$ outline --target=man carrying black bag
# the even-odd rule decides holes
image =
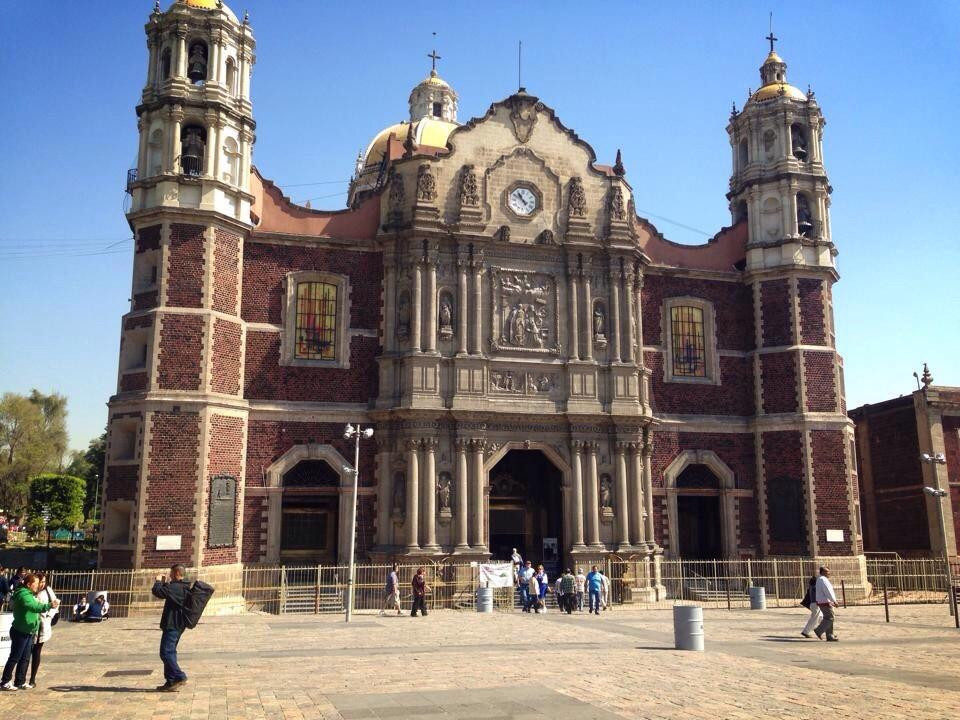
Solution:
[[[156,688],[163,692],[178,692],[187,679],[186,675],[178,665],[177,654],[177,647],[184,630],[196,626],[206,604],[213,592],[213,588],[199,581],[194,582],[192,586],[184,581],[185,569],[183,565],[178,564],[171,566],[169,582],[165,576],[157,576],[156,581],[151,591],[154,596],[165,601],[160,623],[162,633],[159,653],[164,666],[165,684]]]

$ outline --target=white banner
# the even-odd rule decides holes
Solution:
[[[514,586],[513,565],[509,562],[503,563],[483,563],[479,564],[479,581],[481,587],[500,588],[508,588]]]

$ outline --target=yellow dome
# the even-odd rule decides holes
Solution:
[[[432,117],[424,117],[413,124],[413,140],[418,145],[441,148],[446,147],[447,139],[457,124]],[[370,144],[364,156],[364,167],[379,164],[387,148],[388,141],[391,134],[403,143],[407,135],[409,122],[402,122],[390,126],[378,133]]]
[[[784,64],[784,62],[780,56],[774,51],[771,51],[764,62],[764,64],[773,63],[777,63]]]
[[[794,100],[804,101],[808,99],[805,93],[799,89],[791,85],[781,82],[779,83],[775,82],[763,86],[751,95],[750,101],[762,101],[777,98],[782,96]]]
[[[233,21],[237,21],[236,15],[220,0],[176,0],[190,7],[205,10],[223,10]]]

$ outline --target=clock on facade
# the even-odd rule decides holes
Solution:
[[[537,208],[537,197],[535,193],[526,187],[518,187],[511,191],[508,197],[508,205],[513,212],[520,216],[530,216]]]

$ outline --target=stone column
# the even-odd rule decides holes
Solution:
[[[473,503],[474,515],[473,530],[470,544],[475,551],[486,551],[485,524],[485,495],[484,491],[486,480],[483,464],[485,443],[482,439],[474,439],[471,443],[471,448],[473,452]]]
[[[615,504],[617,520],[616,524],[617,532],[616,538],[618,549],[627,549],[630,545],[629,526],[630,528],[629,515],[627,469],[626,461],[627,443],[623,442],[617,442],[615,448],[616,493]]]
[[[396,270],[394,257],[390,254],[385,262],[384,293],[384,344],[387,352],[396,350],[396,310],[395,306],[396,288]]]
[[[637,338],[637,365],[644,365],[643,344],[642,297],[643,275],[639,272],[635,275],[634,282],[635,318]]]
[[[468,461],[467,457],[468,441],[459,437],[455,442],[457,483],[455,496],[456,508],[455,542],[456,544],[455,551],[469,551],[468,536]]]
[[[457,355],[467,355],[467,337],[468,333],[467,326],[467,310],[468,306],[467,289],[467,260],[462,257],[457,259],[458,273],[458,285],[457,320],[458,324],[457,333]]]
[[[482,260],[475,258],[473,262],[474,280],[473,295],[474,293],[474,327],[472,353],[477,355],[482,354],[482,275],[483,269]]]
[[[435,551],[439,549],[436,540],[436,472],[435,455],[438,444],[436,438],[427,438],[422,441],[424,453],[423,479],[421,486],[423,493],[423,510],[421,540],[421,545],[424,550]]]
[[[247,53],[243,51],[240,55],[240,66],[239,77],[240,97],[245,100],[249,100],[249,82],[251,70],[251,63],[252,57]]]
[[[585,442],[585,448],[587,452],[588,473],[586,495],[586,541],[593,549],[602,547],[599,535],[598,471],[597,462],[597,454],[598,446],[596,442]]]
[[[142,180],[150,174],[149,161],[149,145],[148,141],[151,130],[150,116],[148,112],[144,112],[138,120],[137,124],[139,133],[139,147],[137,167],[138,180]]]
[[[418,258],[413,265],[414,275],[410,333],[412,349],[415,353],[421,351],[422,291],[422,272],[420,262]]]
[[[216,143],[213,148],[213,157],[214,161],[213,168],[213,177],[218,180],[222,178],[221,171],[221,158],[223,154],[223,132],[222,134],[223,122],[218,118],[214,124],[215,130]],[[237,157],[237,169],[238,177],[232,179],[232,182],[240,188],[242,179],[238,176],[241,171],[241,159]],[[239,142],[238,144],[238,153],[239,151]]]
[[[181,151],[181,133],[183,117],[183,113],[179,106],[176,105],[171,115],[171,145],[169,157],[171,173],[178,174],[181,172],[181,163],[180,159]]]
[[[419,446],[419,441],[410,438],[405,445],[407,460],[406,515],[405,519],[406,541],[406,548],[408,552],[415,552],[419,550],[418,534],[419,486],[419,462],[418,458]]]
[[[572,488],[571,497],[572,535],[572,550],[584,550],[583,495],[582,462],[583,443],[575,440],[572,444]]]
[[[427,273],[427,297],[426,308],[427,310],[426,335],[421,345],[427,353],[435,353],[437,340],[437,293],[436,289],[437,271],[436,262],[433,258],[426,261]]]
[[[618,268],[614,268],[610,274],[611,296],[610,307],[611,307],[609,328],[611,349],[610,360],[614,363],[620,363],[622,358],[621,352],[620,335],[621,330],[620,319],[620,285],[622,278]]]
[[[390,478],[390,454],[388,442],[378,441],[377,467],[378,475],[378,483],[376,503],[376,545],[382,547],[390,544],[391,540],[389,536],[390,522],[390,513],[392,501]]]
[[[570,315],[570,345],[569,356],[571,360],[579,360],[579,345],[578,300],[579,285],[577,277],[577,271],[576,267],[567,269],[568,283],[568,291]]]
[[[175,75],[181,79],[186,77],[187,52],[186,45],[186,28],[181,26],[176,29],[177,42],[176,61],[176,70]]]
[[[651,442],[647,440],[642,447],[643,465],[643,491],[646,509],[646,540],[649,548],[656,545],[654,526],[654,517],[652,483],[652,470],[651,466],[652,446]]]
[[[155,86],[157,78],[157,69],[159,49],[157,37],[151,34],[148,38],[149,58],[146,85],[148,87]]]
[[[627,313],[627,326],[626,343],[625,362],[630,363],[636,362],[635,345],[635,335],[636,325],[634,309],[634,274],[632,270],[628,270],[625,275],[625,302]]]
[[[630,448],[632,463],[632,475],[630,479],[630,517],[631,541],[634,546],[639,547],[645,543],[644,520],[643,460],[641,446],[636,443],[630,443]]]
[[[218,129],[219,123],[216,118],[211,118],[207,123],[207,141],[205,149],[204,165],[203,172],[210,177],[216,178],[217,174],[215,165],[219,165],[219,133]]]
[[[593,339],[592,310],[591,281],[590,275],[588,271],[584,271],[583,277],[584,291],[584,309],[585,321],[584,325],[585,341],[584,345],[585,351],[584,359],[588,361],[593,361]]]

